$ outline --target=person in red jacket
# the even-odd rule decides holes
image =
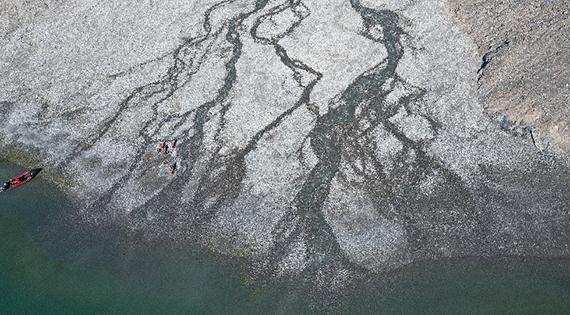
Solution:
[[[168,145],[166,141],[165,141],[159,145],[158,151],[159,153],[168,154],[168,149],[169,149]]]

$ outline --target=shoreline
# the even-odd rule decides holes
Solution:
[[[46,162],[39,158],[35,158],[31,154],[21,147],[15,148],[7,148],[5,144],[0,144],[0,161],[3,161],[17,165],[23,168],[36,167],[43,167],[42,174],[44,179],[54,185],[69,198],[74,201],[76,200],[75,196],[70,191],[77,186],[76,185],[71,177],[66,177],[53,171],[53,168]]]
[[[570,270],[570,257],[455,257],[424,261],[416,261],[391,271],[377,272],[370,271],[349,281],[331,296],[313,296],[309,294],[311,287],[306,283],[298,285],[301,275],[286,275],[279,277],[252,274],[250,262],[242,258],[229,256],[217,251],[210,250],[207,246],[191,245],[160,238],[142,241],[123,235],[82,228],[70,225],[84,233],[77,240],[77,234],[71,239],[63,239],[59,247],[81,252],[94,246],[96,253],[88,255],[87,262],[60,270],[65,274],[56,277],[70,277],[70,281],[80,281],[86,283],[79,288],[81,292],[95,288],[105,290],[106,286],[92,278],[77,278],[78,271],[101,272],[118,268],[123,271],[142,266],[152,266],[158,262],[162,267],[160,272],[166,272],[168,278],[181,271],[183,280],[188,264],[208,265],[206,280],[199,278],[201,282],[210,283],[210,277],[216,279],[220,277],[233,279],[231,292],[214,284],[214,288],[225,294],[232,294],[240,298],[238,307],[248,308],[254,305],[270,308],[275,298],[280,299],[276,306],[293,308],[295,304],[315,310],[366,310],[362,305],[376,305],[380,308],[393,307],[406,309],[405,303],[398,300],[412,298],[431,305],[439,305],[427,293],[434,289],[446,295],[448,278],[452,280],[450,287],[457,287],[463,282],[472,293],[480,285],[487,285],[492,288],[496,283],[486,282],[499,276],[498,283],[523,283],[523,287],[514,291],[528,294],[529,286],[524,274],[546,282],[538,284],[540,296],[545,296],[557,280],[547,280],[558,270]],[[144,283],[156,281],[142,273],[119,279],[130,283],[139,275]],[[39,294],[31,277],[24,279],[34,293]],[[62,259],[61,265],[70,267],[74,260]],[[511,298],[516,295],[497,290],[495,292]],[[188,292],[182,292],[174,297],[183,300]],[[558,308],[568,309],[564,302],[558,302]],[[53,266],[53,262],[44,260],[34,264],[41,266],[43,261]],[[411,292],[401,290],[411,286],[417,288]],[[64,236],[70,234],[71,230],[57,233]],[[78,242],[73,248],[68,245],[69,241]],[[93,299],[104,293],[93,293]],[[185,281],[178,280],[183,289]],[[56,292],[62,291],[60,287],[55,287]],[[540,276],[536,277],[535,266]],[[131,298],[140,298],[135,293]],[[159,298],[155,303],[162,305]],[[486,296],[492,302],[494,297]],[[129,293],[121,292],[128,298]],[[40,217],[47,215],[41,211]],[[111,246],[101,246],[108,242]],[[167,266],[179,266],[174,269]],[[567,281],[565,277],[558,281]],[[29,244],[46,244],[42,242]],[[294,303],[284,297],[293,299]],[[20,270],[26,270],[24,265]]]
[[[328,3],[291,1],[281,5],[235,7],[233,1],[163,11],[164,15],[138,14],[145,4],[122,11],[102,2],[92,14],[82,15],[74,3],[62,14],[51,13],[32,27],[18,30],[30,41],[27,46],[16,35],[6,40],[8,66],[3,77],[5,100],[0,101],[0,120],[7,121],[0,131],[0,158],[25,167],[29,164],[46,165],[43,177],[78,207],[71,219],[79,228],[148,243],[166,241],[197,246],[230,260],[243,258],[254,277],[299,275],[319,289],[316,299],[369,271],[394,270],[413,261],[470,255],[570,255],[568,222],[558,219],[568,214],[570,169],[539,152],[529,138],[516,137],[503,130],[485,113],[485,103],[480,101],[476,73],[481,63],[476,44],[447,10],[446,0],[421,1],[384,8],[344,0]],[[149,163],[146,154],[156,151],[155,143],[174,137],[179,140],[181,162],[175,176],[168,176],[157,162]],[[104,19],[123,20],[130,14],[145,25],[125,24],[114,43],[85,49],[116,32],[113,23],[98,23]],[[190,32],[187,20],[170,23],[174,14],[198,22]],[[181,29],[196,36],[180,41]],[[22,58],[34,59],[38,64],[21,62]],[[141,51],[135,48],[158,48]]]

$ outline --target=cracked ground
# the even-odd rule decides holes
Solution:
[[[393,269],[415,261],[464,256],[517,256],[570,257],[570,160],[567,154],[538,148],[531,132],[516,133],[488,115],[477,95],[480,77],[500,47],[480,58],[473,40],[456,23],[445,0],[404,1],[400,3],[352,0],[220,1],[145,3],[126,1],[52,1],[27,13],[21,8],[0,36],[0,137],[4,150],[17,148],[40,157],[52,175],[70,177],[74,184],[66,190],[78,206],[77,220],[83,225],[116,225],[143,239],[165,238],[200,244],[227,255],[247,258],[253,274],[262,277],[297,276],[326,291],[345,285],[354,277]],[[178,170],[171,177],[155,151],[159,142],[178,138],[177,153]]]

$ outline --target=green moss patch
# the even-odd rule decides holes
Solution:
[[[7,150],[3,150],[0,147],[0,160],[8,161],[25,167],[41,165],[42,161],[38,159],[33,157],[29,154],[22,150],[14,149]]]

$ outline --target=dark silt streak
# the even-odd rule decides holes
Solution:
[[[219,115],[221,120],[216,131],[218,135],[224,127],[225,116],[231,105],[227,101],[237,79],[237,71],[236,66],[241,56],[243,44],[240,38],[240,28],[246,19],[263,9],[269,0],[257,0],[253,10],[238,14],[227,23],[228,28],[225,37],[226,41],[232,46],[231,56],[225,65],[226,73],[223,86],[218,90],[215,98],[199,106],[194,112],[192,127],[186,130],[181,137],[183,139],[190,138],[179,143],[180,157],[188,166],[175,177],[162,192],[150,201],[145,207],[160,206],[163,199],[178,199],[184,192],[185,184],[196,174],[195,169],[198,162],[205,154],[203,146],[205,134],[205,124],[210,120],[213,109],[220,105]],[[194,226],[199,227],[205,218],[211,217],[211,213],[215,211],[221,204],[228,200],[233,200],[239,193],[239,188],[245,174],[245,164],[243,159],[224,163],[224,159],[217,155],[221,147],[218,147],[209,159],[204,174],[200,175],[198,188],[189,207],[192,213],[182,213],[192,217]],[[172,209],[170,213],[164,214],[173,217],[177,217],[182,214],[178,209]],[[132,212],[141,216],[144,211],[139,208]],[[215,199],[214,203],[206,207],[206,202],[211,199]],[[174,127],[182,126],[181,122]],[[189,137],[190,132],[194,133]]]
[[[253,39],[264,44],[270,44],[274,46],[275,50],[281,61],[297,75],[300,69],[306,71],[315,77],[304,89],[300,97],[292,107],[282,113],[270,123],[260,130],[251,138],[243,149],[239,149],[227,156],[223,157],[218,154],[222,144],[219,143],[216,151],[209,161],[210,172],[202,174],[193,202],[193,207],[198,213],[193,222],[196,228],[200,228],[213,219],[216,213],[224,205],[228,205],[238,197],[246,172],[245,158],[257,145],[264,135],[276,128],[290,115],[297,109],[304,105],[309,103],[311,91],[320,79],[322,75],[300,61],[291,59],[284,48],[277,43],[278,39],[267,40],[257,35],[257,29],[262,19],[283,9],[287,6],[281,5],[269,10],[267,14],[263,15],[257,19],[250,32]],[[291,26],[280,38],[289,34],[295,29]],[[220,112],[223,119],[228,108],[224,106]],[[217,134],[224,128],[224,122],[222,118]],[[257,8],[263,8],[267,2],[259,3]],[[301,22],[302,18],[294,24],[295,28]],[[241,49],[241,41],[238,45]],[[289,2],[293,4],[294,0]]]
[[[412,103],[420,100],[426,92],[416,87],[412,87],[397,75],[396,70],[404,52],[400,37],[405,34],[398,23],[399,18],[396,13],[385,10],[375,10],[361,6],[360,1],[354,0],[350,4],[362,17],[364,23],[361,35],[369,39],[383,44],[388,56],[376,65],[356,78],[331,104],[329,112],[318,118],[316,125],[309,134],[312,149],[318,160],[310,172],[294,200],[296,214],[290,214],[283,219],[289,221],[296,218],[299,222],[293,230],[282,228],[279,232],[284,244],[289,244],[303,234],[309,253],[316,260],[309,269],[316,273],[328,268],[332,270],[360,268],[352,263],[340,246],[322,211],[330,192],[332,180],[336,177],[341,181],[347,178],[341,168],[350,167],[362,183],[348,183],[365,191],[369,196],[378,212],[388,218],[398,218],[405,228],[409,244],[425,255],[432,255],[434,249],[426,239],[433,237],[430,231],[418,227],[413,223],[427,215],[442,221],[456,220],[474,228],[457,235],[460,245],[477,245],[468,242],[474,232],[485,234],[486,228],[477,212],[469,190],[459,177],[425,152],[426,140],[415,141],[410,139],[389,119],[402,107],[410,112]],[[378,127],[383,128],[402,143],[403,148],[396,160],[397,164],[390,175],[385,175],[383,162],[374,155],[378,145],[369,133]],[[448,188],[448,195],[439,197],[437,201],[423,196],[419,191],[419,183],[431,173],[438,173],[444,180],[443,186]],[[409,89],[415,90],[391,106],[384,98],[395,89],[395,83],[399,83]],[[465,215],[455,216],[451,213],[438,211],[450,207],[465,209]],[[439,123],[430,117],[419,114],[427,120],[436,134]],[[383,34],[381,41],[370,33],[381,28]],[[395,211],[389,214],[387,204],[395,205]],[[460,232],[456,228],[453,233]]]
[[[309,258],[313,260],[308,272],[317,272],[327,265],[341,264],[336,268],[331,269],[343,268],[353,270],[358,267],[351,263],[339,244],[333,231],[322,212],[323,206],[329,195],[332,180],[338,173],[344,148],[343,143],[351,124],[355,118],[355,111],[364,102],[379,94],[382,86],[388,79],[394,77],[397,64],[403,54],[403,49],[399,41],[399,37],[402,32],[397,23],[398,18],[395,13],[388,11],[376,11],[361,7],[358,1],[352,1],[353,8],[360,13],[365,23],[365,32],[369,29],[370,25],[379,25],[383,28],[384,36],[384,42],[388,55],[387,60],[381,62],[355,79],[346,90],[342,92],[339,98],[335,100],[337,106],[331,106],[329,112],[318,118],[314,128],[309,135],[313,151],[317,157],[318,161],[308,176],[294,200],[296,210],[300,218],[298,228],[303,231],[294,231],[293,234],[303,233],[309,250]]]
[[[173,63],[162,78],[156,81],[137,88],[125,99],[121,102],[114,116],[104,124],[102,129],[85,145],[78,147],[76,151],[65,160],[68,164],[72,159],[93,146],[113,127],[115,122],[130,108],[134,106],[144,106],[148,104],[152,110],[152,116],[144,124],[138,135],[142,142],[137,149],[135,156],[124,175],[117,180],[109,190],[90,205],[91,208],[104,209],[118,189],[134,175],[136,170],[144,161],[145,152],[153,142],[152,135],[147,133],[150,127],[163,124],[169,121],[172,117],[161,118],[158,114],[158,106],[163,102],[172,97],[176,91],[189,83],[194,74],[200,70],[202,64],[211,48],[211,44],[207,44],[208,40],[212,38],[211,15],[214,10],[233,1],[225,0],[214,5],[205,11],[203,26],[204,34],[193,38],[187,39],[172,52]],[[194,57],[193,51],[205,44],[205,50],[200,57]],[[181,118],[185,119],[193,113],[193,111],[184,114]],[[220,33],[214,32],[214,37]],[[111,214],[112,218],[116,214]]]
[[[99,131],[87,140],[85,144],[79,145],[63,164],[66,164],[83,152],[94,146],[114,125],[128,108],[132,107],[150,99],[156,95],[164,93],[164,97],[152,103],[154,117],[146,123],[139,135],[144,137],[144,132],[150,125],[153,121],[158,120],[156,109],[159,104],[169,98],[180,88],[187,84],[191,78],[200,68],[201,62],[198,62],[196,69],[192,69],[193,64],[191,56],[189,62],[183,60],[189,58],[193,48],[197,47],[202,44],[210,38],[212,30],[211,23],[211,15],[215,9],[236,0],[224,0],[207,9],[204,15],[204,21],[202,27],[205,33],[196,37],[187,39],[170,53],[174,61],[173,65],[169,67],[165,76],[158,80],[136,88],[120,103],[118,108],[113,116],[103,123]],[[186,76],[183,76],[184,72],[188,72]],[[148,142],[148,137],[143,138]]]
[[[214,153],[209,159],[206,172],[200,176],[198,188],[191,203],[191,208],[195,211],[193,225],[200,228],[223,203],[234,199],[238,196],[241,184],[245,175],[245,162],[237,158],[233,161],[224,162],[218,154],[221,147],[220,143]],[[243,43],[240,38],[239,30],[244,20],[263,9],[267,5],[268,0],[257,0],[253,10],[240,14],[229,22],[226,39],[233,47],[232,56],[226,65],[226,77],[222,88],[211,106],[222,105],[219,112],[220,122],[216,134],[216,138],[225,126],[225,117],[232,104],[225,103],[237,79],[237,71],[236,66],[242,54]],[[204,133],[204,124],[209,110],[196,113],[194,135],[190,141],[194,154],[191,161],[192,169],[202,154],[198,153],[202,148]]]
[[[309,13],[304,13],[305,7],[298,1],[290,1],[286,4],[270,9],[256,20],[250,31],[252,37],[256,42],[273,46],[276,54],[284,64],[293,71],[293,75],[302,90],[301,95],[293,106],[281,113],[271,122],[251,137],[244,148],[237,150],[223,157],[219,153],[222,144],[217,138],[224,127],[224,117],[232,104],[226,102],[237,78],[236,65],[241,55],[242,44],[240,37],[239,28],[244,20],[264,8],[268,1],[263,1],[256,4],[256,10],[241,14],[230,21],[226,35],[226,40],[232,44],[233,49],[232,56],[226,64],[226,78],[215,99],[203,105],[195,111],[194,122],[193,126],[190,130],[194,132],[185,145],[191,149],[183,149],[182,152],[191,152],[190,156],[186,157],[189,161],[189,167],[173,181],[169,187],[181,194],[181,188],[176,188],[175,183],[183,187],[184,181],[195,174],[195,165],[203,156],[204,124],[208,121],[210,112],[215,107],[219,105],[222,107],[218,113],[220,117],[215,137],[218,141],[218,145],[207,161],[204,172],[199,176],[197,187],[192,200],[188,207],[191,211],[187,213],[171,213],[170,216],[188,216],[186,223],[192,226],[193,234],[197,237],[202,237],[200,232],[210,222],[224,205],[228,205],[238,197],[246,172],[245,158],[253,150],[266,134],[275,129],[297,109],[310,103],[310,93],[321,78],[321,74],[299,60],[291,59],[284,47],[278,44],[278,40],[290,34]],[[300,6],[303,10],[295,11],[298,18],[289,29],[277,38],[267,39],[258,36],[257,29],[259,25],[266,17],[279,13],[291,6]],[[306,86],[302,86],[300,78],[304,75],[313,77]],[[161,199],[166,194],[173,195],[172,191],[162,193]]]
[[[257,143],[266,132],[276,127],[288,116],[300,107],[309,105],[311,100],[310,96],[314,88],[322,78],[322,74],[306,64],[299,60],[291,59],[287,51],[279,42],[283,38],[291,34],[310,13],[305,5],[300,0],[290,0],[269,10],[266,14],[259,17],[254,24],[251,30],[251,34],[254,39],[261,44],[273,46],[276,54],[279,57],[283,64],[293,71],[293,75],[299,86],[303,91],[300,97],[295,104],[262,130],[255,135],[245,148],[244,153],[248,153]],[[300,221],[294,208],[289,208],[273,229],[273,246],[265,264],[267,266],[265,274],[269,274],[274,273],[279,261],[287,255],[289,248],[294,241],[298,240],[305,229],[299,225]],[[257,32],[260,25],[265,21],[283,12],[289,9],[296,15],[297,19],[286,31],[271,38],[267,38],[260,36]],[[313,77],[305,87],[302,82],[302,77],[307,75]]]
[[[362,163],[360,172],[354,172],[363,180],[365,189],[380,212],[387,211],[381,207],[389,200],[393,200],[398,206],[399,215],[406,217],[410,201],[420,207],[423,201],[415,199],[416,185],[428,171],[437,170],[465,196],[469,195],[459,179],[423,151],[423,141],[410,141],[388,118],[396,113],[397,107],[388,105],[385,101],[386,96],[394,90],[395,82],[410,86],[396,74],[397,65],[405,52],[400,37],[405,34],[398,24],[399,18],[396,13],[385,10],[374,10],[361,6],[360,1],[351,1],[351,5],[361,16],[364,23],[361,35],[385,46],[387,57],[355,79],[339,96],[333,99],[326,114],[318,118],[314,127],[308,135],[312,149],[318,160],[309,173],[294,200],[294,206],[289,209],[274,230],[274,247],[270,261],[270,269],[274,271],[279,261],[286,256],[290,246],[303,237],[307,250],[307,259],[309,263],[304,272],[304,278],[314,282],[325,281],[326,285],[320,285],[320,289],[324,290],[323,295],[334,286],[332,282],[340,270],[354,271],[354,275],[361,274],[363,268],[352,262],[340,246],[335,234],[323,213],[323,208],[330,192],[332,182],[335,177],[346,178],[340,166],[344,164],[356,170],[358,162]],[[383,172],[382,162],[375,156],[373,140],[369,139],[360,145],[361,137],[375,128],[380,126],[392,133],[404,146],[401,169],[397,169],[392,178],[387,178]],[[420,89],[410,95],[401,98],[396,105],[409,109],[409,103],[417,101],[426,93]],[[409,236],[415,240],[423,237],[408,221],[403,224]],[[392,181],[405,182],[411,189],[403,193],[392,190]],[[404,161],[407,154],[413,151],[417,157],[415,164]],[[381,41],[372,35],[371,30],[379,28],[384,32]],[[439,124],[429,117],[425,117],[434,129]],[[370,126],[363,130],[362,123],[366,121]],[[386,90],[382,88],[386,85],[391,86]],[[468,207],[465,203],[459,203]]]

